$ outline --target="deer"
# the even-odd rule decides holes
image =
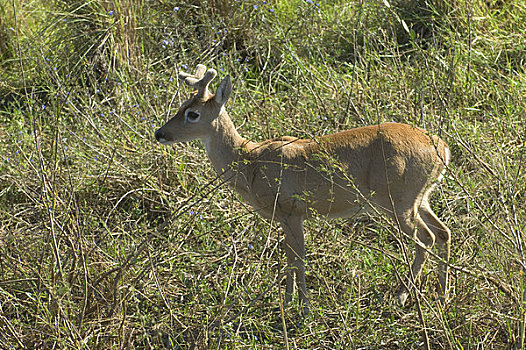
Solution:
[[[445,141],[423,129],[402,123],[388,122],[361,127],[309,139],[284,136],[257,143],[241,137],[225,108],[233,90],[230,76],[226,74],[213,95],[209,90],[209,84],[217,75],[217,71],[199,64],[195,74],[180,72],[177,77],[196,92],[182,104],[176,114],[154,133],[156,140],[164,145],[198,139],[203,142],[208,157],[218,175],[226,182],[261,216],[279,223],[284,233],[282,244],[286,257],[284,306],[292,300],[295,284],[304,315],[310,313],[305,278],[306,252],[304,234],[304,220],[319,216],[334,218],[352,217],[375,208],[393,220],[406,237],[412,237],[415,243],[414,259],[408,274],[406,284],[402,281],[396,296],[398,303],[403,306],[420,274],[430,249],[436,244],[438,248],[438,299],[444,301],[447,290],[451,232],[432,210],[429,202],[430,194],[444,175],[450,160],[450,150]]]

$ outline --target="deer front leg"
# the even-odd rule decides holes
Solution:
[[[308,301],[306,292],[305,271],[305,251],[303,225],[303,218],[291,218],[283,221],[282,226],[285,234],[284,245],[287,258],[287,266],[285,299],[285,303],[288,303],[292,298],[294,279],[294,274],[298,290],[299,300],[303,307],[304,314],[308,314],[309,310]]]

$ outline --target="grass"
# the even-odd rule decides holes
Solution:
[[[524,69],[526,41],[526,1],[309,1],[305,0],[164,2],[14,0],[0,4],[0,348],[145,349],[241,348],[422,349],[426,332],[432,349],[523,349],[526,325],[524,260],[525,225],[526,75]],[[235,94],[228,108],[241,134],[255,141],[286,134],[307,137],[390,120],[422,126],[445,139],[452,149],[452,163],[432,202],[435,210],[453,232],[450,295],[443,310],[435,300],[435,257],[427,263],[416,304],[414,294],[406,308],[397,307],[394,297],[400,276],[408,270],[398,237],[381,217],[357,221],[319,218],[307,223],[307,282],[313,313],[301,320],[297,301],[285,309],[284,317],[275,312],[284,293],[279,277],[285,265],[278,226],[256,216],[232,191],[217,180],[198,141],[166,148],[154,142],[153,131],[174,113],[189,92],[175,79],[179,70],[192,70],[199,62],[233,77]],[[413,242],[403,241],[411,253]]]

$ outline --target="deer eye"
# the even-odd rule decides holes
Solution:
[[[200,113],[196,111],[186,110],[185,113],[185,117],[188,122],[192,123],[196,123],[199,121],[200,117]]]

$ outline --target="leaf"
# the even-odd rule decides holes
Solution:
[[[401,22],[405,30],[409,35],[410,33],[410,31],[406,23],[402,18],[401,21]]]

